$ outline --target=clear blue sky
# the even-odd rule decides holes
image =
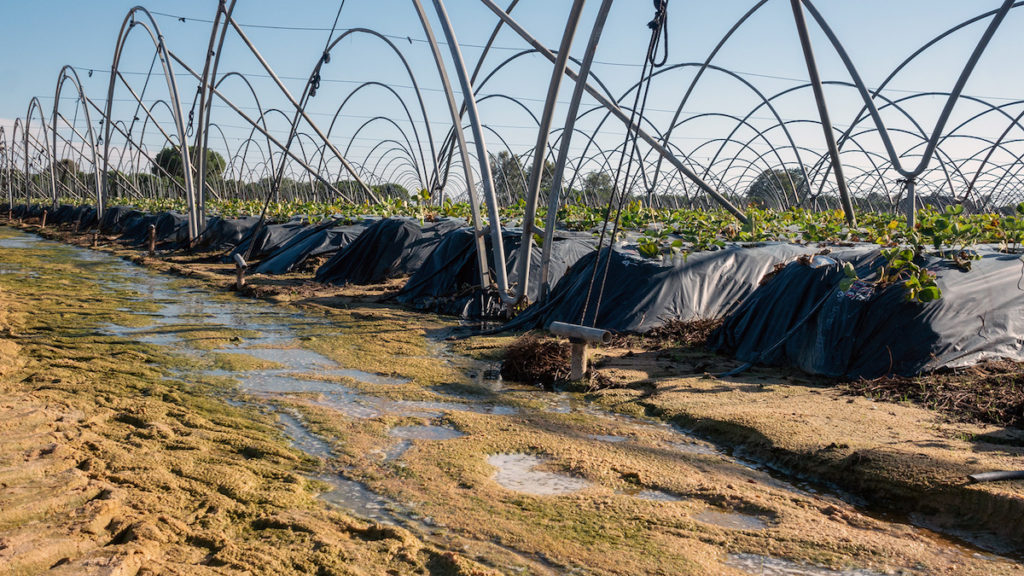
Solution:
[[[66,63],[77,68],[88,96],[100,104],[106,98],[108,75],[118,31],[129,8],[140,2],[153,12],[171,50],[197,70],[201,70],[217,0],[37,0],[0,0],[0,125],[9,128],[15,117],[24,117],[29,100],[38,95],[49,118],[57,72]],[[928,39],[963,20],[999,5],[998,1],[926,0],[818,0],[817,4],[845,44],[869,86],[878,83],[897,63]],[[294,94],[299,94],[327,39],[327,31],[289,28],[330,28],[340,0],[284,2],[277,0],[240,0],[234,16]],[[772,0],[729,43],[714,63],[737,72],[768,95],[802,83],[807,77],[787,0]],[[409,106],[415,106],[409,79],[397,58],[378,40],[359,34],[340,43],[325,70],[321,90],[309,111],[325,131],[336,109],[359,83],[372,80],[392,84]],[[345,0],[339,28],[368,27],[391,36],[410,63],[420,84],[438,143],[447,118],[436,75],[411,3],[401,0]],[[636,81],[649,33],[645,26],[653,10],[649,1],[621,0],[615,6],[600,48],[595,72],[616,95]],[[670,63],[702,61],[729,27],[753,4],[753,0],[710,2],[674,0],[670,4]],[[353,96],[332,134],[332,141],[359,162],[375,163],[371,150],[383,140],[403,141],[398,131],[382,120],[373,121],[352,138],[363,122],[382,115],[407,128],[410,124],[394,96],[373,87]],[[1012,11],[965,92],[1006,101],[1024,97],[1024,82],[1015,64],[1024,50],[1024,38],[1019,34],[1024,12]],[[985,23],[971,26],[935,48],[891,83],[890,98],[900,98],[916,92],[949,90]],[[512,64],[488,83],[482,93],[514,95],[538,115],[551,68],[537,55]],[[493,97],[481,103],[481,114],[497,134],[488,137],[492,149],[507,145],[518,153],[530,148],[536,136],[528,112],[507,101]],[[686,109],[691,115],[704,112],[744,116],[757,102],[751,91],[735,80],[716,73],[705,78]],[[449,0],[448,7],[471,67],[497,19],[477,0]],[[236,71],[249,75],[263,108],[278,108],[291,113],[287,103],[242,43],[233,35],[225,48],[221,72]],[[522,0],[514,16],[547,45],[557,47],[570,1]],[[694,72],[688,67],[658,78],[648,106],[650,120],[665,126]],[[720,137],[736,123],[712,118],[690,122],[673,143],[697,157],[711,156],[706,140]],[[137,30],[130,36],[121,69],[136,92],[141,92],[153,57],[152,42]],[[225,135],[213,145],[219,149],[238,147],[250,134],[244,121],[221,105],[213,116]],[[812,24],[813,39],[824,79],[845,81],[849,78],[818,28]],[[814,118],[812,95],[806,90],[777,101],[783,119]],[[841,127],[852,120],[858,101],[848,89],[828,88],[835,123]],[[504,30],[486,64],[485,71],[527,45],[512,33]],[[928,97],[911,100],[915,115],[927,131],[944,101]],[[256,102],[240,82],[229,79],[223,87],[232,100],[256,116]],[[135,111],[129,91],[119,85],[114,115],[130,123]],[[793,126],[803,148],[821,150],[820,129]],[[572,54],[581,56],[598,2],[591,0]],[[179,88],[186,111],[190,108],[196,84],[178,67]],[[155,75],[143,96],[150,103],[167,97],[163,79]],[[282,139],[287,130],[285,114],[269,114],[268,121]],[[996,138],[1005,122],[977,123],[985,137]],[[620,127],[609,122],[601,137],[612,143],[623,136]],[[150,128],[145,141],[156,148],[163,138]],[[153,113],[170,130],[165,109],[155,104]],[[76,103],[68,100],[61,113],[73,117]],[[982,109],[965,104],[961,119]],[[562,100],[567,102],[572,84],[563,84]],[[770,120],[762,110],[750,122]],[[890,114],[891,122],[907,126],[905,120]],[[424,132],[425,126],[417,115],[412,123]]]

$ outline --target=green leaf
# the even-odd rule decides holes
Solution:
[[[918,292],[917,299],[921,302],[929,302],[937,300],[941,298],[941,289],[937,286],[928,286],[923,288]]]

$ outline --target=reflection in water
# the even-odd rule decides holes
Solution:
[[[353,512],[358,515],[381,523],[394,524],[401,524],[401,518],[391,510],[396,510],[396,503],[371,491],[364,484],[336,475],[322,475],[317,479],[331,486],[331,490],[320,495],[323,500]]]
[[[465,435],[461,432],[451,428],[434,425],[414,425],[391,428],[387,435],[397,438],[412,440],[433,440],[437,441],[458,438]]]
[[[709,509],[696,514],[692,517],[698,521],[724,528],[735,530],[751,530],[755,531],[767,529],[768,525],[764,520],[758,517],[737,512],[720,510],[713,510]]]
[[[838,571],[795,562],[788,560],[752,554],[730,554],[724,564],[753,575],[762,576],[884,576],[882,573],[859,569],[850,569]]]
[[[543,464],[544,460],[534,455],[520,454],[497,454],[488,457],[488,463],[497,469],[494,479],[498,484],[510,490],[536,495],[559,495],[573,493],[587,487],[589,483],[583,479],[555,473],[535,470],[535,468]]]

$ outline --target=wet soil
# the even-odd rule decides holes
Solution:
[[[946,494],[947,486],[1009,501],[1020,496],[1007,484],[964,487],[959,479],[964,471],[1020,462],[1012,444],[977,451],[966,439],[1001,431],[946,421],[926,409],[849,397],[798,375],[756,370],[728,380],[704,375],[726,361],[691,351],[606,350],[599,370],[622,387],[586,395],[551,392],[494,379],[496,363],[511,338],[482,338],[445,343],[454,321],[382,306],[379,290],[319,290],[275,277],[273,287],[253,277],[250,292],[278,303],[274,306],[223,294],[227,274],[134,255],[156,268],[200,279],[198,284],[140,271],[127,285],[152,277],[145,291],[110,286],[116,260],[97,257],[103,272],[84,276],[77,269],[90,252],[63,252],[69,264],[55,267],[53,254],[72,249],[49,243],[32,256],[0,247],[0,265],[19,268],[17,281],[0,274],[0,290],[9,311],[52,310],[51,329],[15,338],[13,353],[0,345],[10,389],[35,408],[40,384],[21,376],[29,363],[60,364],[64,356],[35,352],[69,329],[89,336],[80,343],[107,342],[99,357],[110,364],[122,346],[143,355],[117,364],[126,374],[106,400],[132,404],[104,421],[120,433],[118,442],[150,442],[115,461],[103,450],[95,453],[96,470],[136,466],[148,481],[132,483],[128,473],[115,476],[118,488],[140,501],[132,511],[181,519],[181,532],[203,529],[195,503],[229,498],[245,504],[220,513],[221,544],[255,553],[235,556],[223,571],[449,573],[462,572],[628,574],[1022,574],[1021,564],[915,526],[908,517],[886,517],[827,486],[849,476],[866,485],[859,495]],[[0,524],[0,537],[42,526],[34,546],[75,529],[79,501],[68,501],[65,513]],[[178,555],[163,537],[150,539],[152,570],[189,572],[202,558]],[[76,388],[60,385],[42,390],[89,413],[103,409],[89,385]],[[171,470],[189,468],[187,493],[176,492],[175,472],[159,475],[131,458],[149,455]],[[1005,534],[977,534],[975,540],[996,551],[1013,552],[1013,538]],[[24,483],[28,501],[39,504],[51,488],[32,475]],[[95,548],[84,546],[62,563],[81,567]],[[189,445],[219,431],[234,442]],[[765,465],[815,479],[809,484],[779,475]],[[175,496],[144,501],[133,495],[166,491]],[[286,497],[271,489],[276,481],[292,488]],[[991,506],[978,516],[1010,515]],[[81,283],[70,305],[62,294]],[[53,284],[48,292],[34,285],[35,280]]]

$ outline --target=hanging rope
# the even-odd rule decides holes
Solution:
[[[590,326],[595,326],[604,292],[611,261],[613,247],[621,219],[621,215],[628,197],[626,184],[630,181],[635,159],[639,169],[642,170],[642,161],[639,157],[638,139],[639,135],[639,122],[643,119],[655,68],[663,66],[668,60],[667,8],[668,0],[654,0],[655,16],[648,24],[651,34],[630,116],[622,151],[617,166],[612,191],[607,203],[598,244],[598,255],[589,281],[587,294],[578,324],[587,325],[587,314],[596,283],[598,271],[602,263],[602,250],[610,223],[612,228],[600,283],[590,322]],[[610,216],[617,195],[618,197],[614,219]],[[661,59],[657,56],[664,40]],[[624,162],[627,148],[629,150],[628,161]],[[619,181],[623,182],[623,190],[619,188]]]
[[[652,44],[656,47],[648,52],[647,60],[655,68],[661,67],[665,65],[668,57],[668,29],[666,25],[668,15],[667,10],[668,0],[653,0],[655,11],[655,17],[647,24],[648,28],[652,30]],[[656,56],[656,48],[660,41],[663,44],[662,49],[662,56],[659,60]]]
[[[280,165],[273,181],[267,191],[260,214],[259,219],[254,227],[250,237],[250,242],[244,256],[246,263],[251,259],[257,237],[265,225],[267,210],[272,199],[279,190],[284,173],[284,167],[286,160],[286,155],[283,152]],[[322,65],[330,62],[330,56],[327,52],[335,33],[346,1],[342,0],[338,9],[324,48],[323,54],[307,84],[305,92],[299,103],[300,109],[304,108],[310,99],[315,96],[321,82],[320,69]],[[296,135],[297,122],[294,122],[284,148],[285,152],[289,149]]]

